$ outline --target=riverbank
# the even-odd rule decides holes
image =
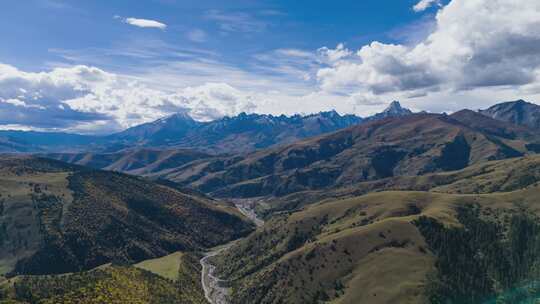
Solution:
[[[200,261],[202,267],[201,274],[201,281],[205,296],[208,302],[212,304],[228,304],[230,291],[228,287],[226,286],[225,281],[215,276],[216,266],[210,263],[211,258],[217,256],[230,248],[240,240],[236,240],[216,248],[206,253]],[[241,213],[254,222],[257,227],[263,226],[264,221],[258,218],[253,209],[253,204],[244,200],[234,202],[235,206]]]

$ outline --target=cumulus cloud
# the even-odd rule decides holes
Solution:
[[[67,130],[92,133],[106,133],[116,131],[142,123],[154,120],[173,113],[186,111],[197,120],[213,120],[227,115],[232,116],[242,112],[252,112],[257,108],[255,101],[263,99],[252,93],[241,91],[225,83],[208,83],[198,86],[190,86],[172,91],[166,91],[149,87],[141,81],[134,80],[130,77],[109,73],[97,68],[82,66],[76,66],[68,68],[58,68],[48,72],[32,73],[22,71],[10,65],[0,64],[0,125],[17,125],[41,129]]]
[[[322,53],[327,61],[327,66],[317,71],[317,77],[322,88],[327,91],[344,92],[366,91],[376,94],[383,94],[391,92],[406,92],[411,95],[423,95],[427,93],[444,90],[453,91],[468,90],[485,87],[511,87],[521,88],[539,82],[540,66],[540,2],[524,0],[453,0],[437,13],[435,30],[426,39],[412,46],[374,42],[361,48],[352,55],[353,51],[346,49],[341,45],[334,49],[322,49]]]
[[[417,4],[413,6],[413,10],[416,12],[421,12],[427,9],[432,6],[437,5],[441,6],[441,1],[439,0],[422,0],[417,3]]]
[[[333,64],[341,60],[346,58],[350,58],[353,53],[353,52],[348,49],[346,49],[344,44],[340,42],[335,49],[331,49],[327,47],[323,47],[319,49],[318,48],[318,53],[321,59],[325,62],[331,64]]]
[[[454,0],[437,12],[432,32],[406,44],[390,44],[376,41],[355,50],[341,44],[333,48],[323,47],[315,51],[287,48],[272,50],[255,55],[242,67],[229,64],[201,55],[182,56],[182,60],[154,60],[152,67],[145,66],[129,75],[114,74],[95,67],[80,65],[41,72],[25,72],[7,64],[0,64],[0,126],[17,126],[29,128],[64,130],[93,133],[107,133],[157,119],[173,113],[186,111],[198,120],[209,120],[242,112],[289,114],[335,109],[344,112],[368,115],[381,110],[389,100],[406,100],[405,104],[418,110],[451,111],[469,106],[475,108],[487,106],[499,100],[522,98],[540,99],[540,2],[524,0]],[[227,15],[214,11],[211,16],[225,25],[222,30],[248,31],[258,28],[247,15]],[[167,59],[181,51],[158,43],[148,50],[149,41],[140,42],[147,48],[135,52],[137,57],[157,59],[156,55],[168,50]],[[137,48],[131,47],[121,51],[133,55]]]
[[[175,104],[189,109],[189,113],[194,119],[201,120],[212,120],[220,118],[224,116],[233,116],[243,112],[254,112],[257,108],[257,98],[254,96],[239,90],[225,83],[209,83],[204,85],[193,87],[188,87],[181,90],[170,96],[170,100]]]
[[[274,90],[238,88],[230,84],[216,81],[176,88],[171,90],[162,88],[132,77],[110,73],[94,67],[82,66],[55,69],[45,72],[34,73],[22,71],[10,65],[0,64],[0,128],[15,126],[20,129],[56,130],[87,133],[111,133],[142,123],[152,121],[177,112],[187,112],[195,119],[205,121],[236,115],[242,112],[280,114],[310,113],[335,109],[342,112],[351,112],[356,105],[374,105],[373,101],[362,100],[358,97],[337,96],[316,90],[309,93],[303,93],[280,86]],[[308,54],[296,50],[279,50],[275,52],[302,58]]]
[[[45,73],[26,73],[6,64],[0,64],[0,124],[14,124],[27,125],[39,128],[62,129],[70,128],[79,125],[95,122],[109,120],[108,114],[102,113],[95,113],[80,111],[72,108],[65,101],[83,96],[99,89],[100,85],[107,82],[114,81],[115,76],[104,72],[98,69],[81,66],[76,66],[72,68],[59,68]]]
[[[155,28],[163,30],[167,29],[167,25],[161,22],[154,20],[146,19],[142,19],[130,17],[128,18],[123,19],[123,22],[137,27],[146,28]]]

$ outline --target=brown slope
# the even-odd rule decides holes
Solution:
[[[302,191],[279,197],[266,197],[250,200],[257,208],[257,213],[265,217],[281,212],[290,212],[321,201],[343,199],[362,195],[373,192],[386,191],[427,191],[458,194],[485,194],[497,192],[510,192],[534,185],[540,181],[540,155],[531,155],[531,156],[486,162],[482,162],[457,171],[433,173],[419,176],[398,176],[372,181],[363,182],[345,187],[332,189]]]
[[[111,153],[55,153],[42,155],[46,157],[92,168],[126,173],[136,175],[165,174],[169,169],[176,168],[198,159],[209,158],[208,154],[188,149],[165,150],[149,149],[142,148]]]
[[[88,169],[51,160],[35,158],[4,158],[0,159],[0,228],[0,274],[10,273],[39,274],[70,272],[89,269],[113,261],[130,263],[161,256],[180,250],[197,250],[211,247],[246,234],[251,230],[251,225],[234,207],[191,194],[186,194],[165,186],[122,174]]]
[[[192,186],[205,192],[212,192],[216,195],[239,197],[251,197],[269,195],[283,195],[305,190],[322,189],[341,187],[367,181],[396,176],[411,176],[443,171],[456,170],[481,162],[519,156],[529,153],[526,144],[536,140],[536,136],[528,130],[506,125],[497,122],[500,130],[493,130],[492,125],[495,120],[476,114],[487,120],[481,121],[470,118],[468,111],[451,116],[428,114],[420,114],[397,118],[386,119],[357,126],[323,136],[317,137],[290,145],[273,148],[250,154],[241,158],[216,158],[192,163],[172,171],[164,177]]]
[[[494,119],[473,111],[471,110],[461,110],[450,115],[450,117],[473,129],[481,131],[492,135],[511,139],[521,137],[526,137],[533,138],[537,132],[533,129],[528,128],[524,126],[520,126],[515,124]]]

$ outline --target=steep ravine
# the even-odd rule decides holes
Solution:
[[[202,268],[201,281],[205,296],[208,302],[212,304],[229,304],[229,289],[226,285],[226,282],[215,276],[216,266],[211,263],[211,258],[218,255],[227,250],[240,240],[236,240],[213,249],[205,254],[200,261]],[[258,218],[253,209],[253,205],[248,200],[239,200],[234,202],[237,209],[243,214],[251,220],[259,227],[263,225],[264,221]]]

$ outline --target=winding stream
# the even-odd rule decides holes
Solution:
[[[215,276],[216,266],[210,263],[211,258],[218,255],[232,247],[239,240],[235,240],[225,245],[216,248],[206,253],[200,262],[202,269],[201,281],[205,296],[208,302],[212,304],[228,304],[229,289],[224,283],[225,281]],[[265,222],[258,218],[253,209],[253,202],[245,200],[239,200],[234,202],[235,206],[240,212],[251,220],[259,227],[263,225]]]

